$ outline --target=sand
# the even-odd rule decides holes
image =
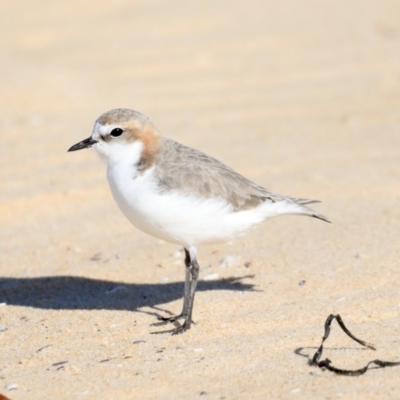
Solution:
[[[368,398],[381,399],[400,398],[399,368],[373,369],[359,377],[344,377],[307,365],[322,338],[324,321],[329,314],[338,312],[355,335],[376,345],[378,351],[364,350],[342,333],[334,321],[325,355],[341,368],[361,368],[371,359],[399,360],[400,254],[400,3],[394,0],[254,1],[126,1],[100,2],[27,0],[22,2],[4,1],[0,7],[1,90],[0,229],[0,393],[11,399],[163,399]],[[315,208],[333,221],[332,225],[311,218],[285,217],[272,220],[231,243],[200,247],[201,280],[195,303],[194,326],[184,335],[152,334],[171,327],[153,326],[159,316],[181,311],[184,273],[182,249],[142,234],[126,221],[113,202],[106,182],[104,165],[89,151],[66,153],[71,145],[89,136],[95,119],[105,110],[118,107],[134,108],[149,115],[164,135],[206,152],[276,193],[322,199]]]

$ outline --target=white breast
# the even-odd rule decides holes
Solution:
[[[160,193],[157,187],[157,182],[154,176],[154,170],[151,168],[142,174],[138,174],[134,167],[121,163],[108,167],[108,181],[114,198],[121,210],[131,223],[141,230],[153,236],[167,241],[185,246],[196,246],[202,243],[215,243],[228,240],[239,234],[263,220],[265,216],[255,210],[250,210],[239,212],[233,212],[232,207],[223,199],[212,199],[196,198],[189,193],[185,194],[176,192]]]

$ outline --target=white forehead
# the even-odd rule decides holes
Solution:
[[[107,135],[115,128],[118,128],[119,126],[115,124],[102,124],[97,121],[96,122],[94,126],[92,134],[92,138],[97,139],[98,139]]]

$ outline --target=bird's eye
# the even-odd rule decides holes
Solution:
[[[123,132],[123,129],[119,128],[114,128],[110,133],[111,136],[116,137],[121,136]]]

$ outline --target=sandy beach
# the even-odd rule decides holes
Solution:
[[[341,376],[307,365],[320,344],[327,315],[339,313],[352,333],[376,346],[376,351],[365,349],[345,336],[335,321],[323,355],[345,370],[363,367],[370,359],[400,361],[400,2],[392,0],[250,1],[118,0],[112,2],[27,0],[20,3],[7,0],[0,5],[0,39],[2,82],[0,90],[0,181],[0,393],[10,399],[344,399],[398,399],[400,367],[372,369],[360,377]],[[207,153],[275,193],[322,200],[313,207],[333,221],[331,225],[315,219],[289,216],[270,220],[233,242],[200,247],[198,258],[201,269],[194,310],[195,325],[183,335],[153,334],[172,327],[155,325],[158,316],[168,316],[181,311],[184,278],[183,249],[151,237],[135,229],[118,210],[107,185],[105,167],[90,150],[67,154],[68,147],[90,136],[94,121],[102,112],[119,107],[137,109],[150,117],[163,135]]]

